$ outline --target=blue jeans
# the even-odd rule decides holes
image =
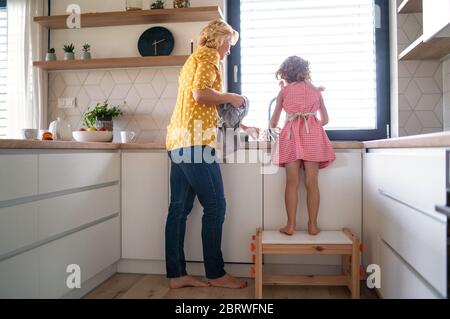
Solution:
[[[202,228],[202,237],[204,264],[207,278],[212,279],[220,278],[225,275],[221,246],[222,236],[222,228],[225,216],[226,204],[223,187],[223,183],[219,164],[215,161],[211,163],[211,156],[215,160],[215,150],[207,146],[196,146],[170,151],[169,156],[171,163],[170,185],[171,193],[169,210],[166,223],[165,236],[166,269],[168,278],[175,278],[187,275],[184,251],[184,242],[187,218],[191,211],[196,195],[203,207]],[[196,157],[197,161],[194,162],[194,154],[203,154],[203,152],[210,153],[209,157]],[[179,155],[186,159],[186,154],[188,160],[180,161]]]

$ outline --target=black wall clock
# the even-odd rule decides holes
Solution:
[[[152,27],[144,32],[140,37],[138,43],[138,50],[142,56],[165,56],[170,55],[173,50],[175,42],[173,35],[169,30],[163,27]]]

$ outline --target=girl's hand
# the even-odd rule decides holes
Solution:
[[[244,102],[244,98],[240,95],[232,93],[228,93],[229,95],[229,103],[230,103],[235,107],[237,108],[242,106]]]

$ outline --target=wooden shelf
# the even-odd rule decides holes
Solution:
[[[449,54],[450,50],[450,38],[446,37],[440,37],[432,38],[426,42],[423,41],[423,36],[415,41],[399,55],[399,60],[436,60],[440,59]]]
[[[156,57],[138,57],[116,58],[93,59],[89,60],[71,60],[67,61],[63,60],[59,61],[37,61],[33,63],[34,66],[48,71],[57,70],[72,70],[95,69],[123,68],[138,67],[173,66],[183,66],[189,56],[158,56]]]
[[[398,9],[398,13],[401,14],[421,13],[423,9],[422,8],[422,1],[424,0],[405,0],[399,5]]]
[[[219,6],[210,6],[206,7],[179,8],[169,9],[162,9],[112,12],[90,13],[85,13],[81,15],[81,28],[132,25],[176,22],[184,22],[207,21],[217,19],[223,19],[223,15]],[[68,15],[59,15],[55,16],[44,16],[34,17],[34,22],[50,29],[67,29],[66,22]]]

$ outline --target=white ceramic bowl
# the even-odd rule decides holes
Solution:
[[[112,142],[113,138],[113,133],[109,131],[95,131],[91,132],[85,131],[75,131],[72,133],[74,139],[79,142]]]

